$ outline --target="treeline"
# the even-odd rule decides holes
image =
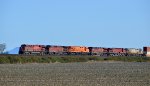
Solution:
[[[62,63],[75,62],[81,62],[96,61],[116,61],[131,62],[150,62],[150,58],[148,57],[107,57],[91,56],[0,56],[0,64],[7,64],[22,63],[20,64],[27,63],[53,63],[58,62]]]

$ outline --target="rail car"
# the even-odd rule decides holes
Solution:
[[[19,54],[34,55],[90,55],[94,56],[92,55],[99,56],[150,56],[150,47],[143,47],[143,52],[142,49],[130,48],[112,48],[98,47],[94,47],[78,46],[66,46],[50,45],[33,45],[23,44],[20,46],[19,53]]]
[[[143,47],[143,54],[148,57],[150,57],[150,47]]]

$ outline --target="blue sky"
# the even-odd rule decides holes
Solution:
[[[144,46],[150,46],[150,0],[0,0],[0,43],[7,43],[7,50],[10,50],[23,44],[37,44],[58,45],[83,45],[88,46],[111,47],[130,47],[141,48]]]

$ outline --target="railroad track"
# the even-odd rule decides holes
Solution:
[[[100,57],[100,58],[109,58],[109,57],[113,57],[113,56],[98,56],[98,55],[24,55],[24,54],[0,54],[0,57],[8,57],[9,56],[19,57],[20,56],[20,57]],[[135,56],[125,56],[125,57],[135,57]],[[136,57],[145,57],[145,56],[136,56]],[[121,57],[121,56],[118,56],[118,57]],[[114,56],[115,57],[115,56]]]
[[[35,56],[40,57],[47,57],[45,56],[49,57],[56,56],[67,57],[72,56],[79,57],[83,57],[84,56],[84,57],[88,56],[89,58],[90,55],[29,55],[17,54],[0,54],[0,57],[5,56],[17,56],[28,57],[33,56],[37,57]],[[100,55],[100,57],[101,57],[101,56]]]

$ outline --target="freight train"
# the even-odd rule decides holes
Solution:
[[[143,47],[143,51],[142,49],[130,48],[112,48],[98,47],[94,47],[78,46],[66,46],[44,45],[33,45],[23,44],[20,46],[19,53],[19,54],[34,55],[88,55],[103,56],[150,56],[149,50],[150,52],[150,47]]]

